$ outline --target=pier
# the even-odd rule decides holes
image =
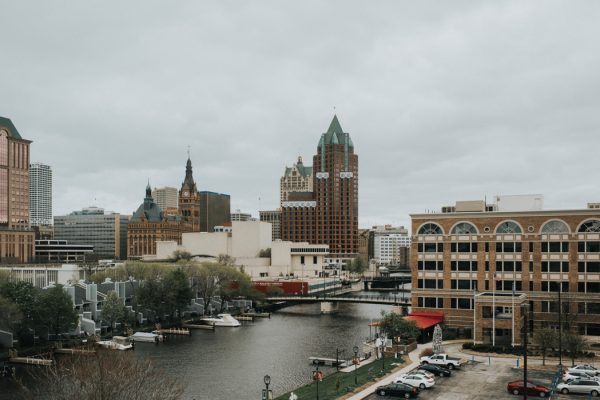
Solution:
[[[188,336],[192,335],[190,329],[184,328],[169,328],[167,329],[159,329],[155,331],[161,334],[166,335],[173,335]]]
[[[215,328],[214,324],[197,324],[187,323],[183,323],[181,328],[185,328],[189,330],[191,329],[210,330],[214,331],[216,329]]]

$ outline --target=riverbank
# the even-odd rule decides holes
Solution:
[[[403,368],[406,363],[404,359],[400,358],[388,358],[384,360],[376,360],[356,368],[356,371],[346,372],[335,372],[324,377],[323,381],[318,383],[318,387],[319,399],[326,400],[343,399],[347,398],[388,374],[393,373]],[[289,400],[292,392],[300,399],[307,398],[316,397],[317,391],[317,382],[313,382],[277,397],[276,400]]]

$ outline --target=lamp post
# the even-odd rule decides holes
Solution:
[[[265,375],[263,379],[264,382],[266,387],[265,391],[265,395],[263,397],[264,400],[268,400],[269,398],[269,386],[271,382],[271,378],[269,375]]]
[[[339,373],[339,354],[344,352],[344,349],[342,349],[336,348],[336,369]]]
[[[358,350],[359,350],[358,346],[355,346],[353,347],[354,355],[353,363],[355,367],[355,385],[357,385],[357,374],[358,356]]]
[[[315,359],[314,361],[313,359],[313,365],[314,363],[316,369],[313,372],[313,378],[316,382],[316,400],[319,400],[319,382],[322,378],[322,372],[319,371],[319,365],[320,361],[319,359]]]
[[[523,341],[522,345],[523,351],[523,380],[525,388],[523,392],[523,399],[527,400],[527,372],[528,367],[527,362],[527,349],[528,327],[528,322],[529,304],[521,304],[521,309],[523,317]]]

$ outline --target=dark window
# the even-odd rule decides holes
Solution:
[[[489,271],[489,261],[485,261],[485,271]]]
[[[587,271],[585,272],[591,273],[589,272],[595,273],[599,273],[600,271],[600,262],[594,262],[588,261],[587,264]]]
[[[458,307],[456,308],[463,309],[472,309],[472,300],[470,299],[458,299]]]
[[[443,247],[444,249],[443,243],[438,243],[437,246],[437,251],[439,252],[443,252]]]
[[[470,252],[470,243],[459,243],[457,244],[458,252]]]
[[[424,246],[424,252],[436,252],[436,243],[425,243]]]
[[[451,252],[457,252],[457,243],[451,243]]]
[[[423,307],[423,299],[425,298],[421,297],[418,297],[418,307]]]
[[[485,251],[486,253],[489,252],[489,242],[486,242],[485,245]]]
[[[529,251],[530,253],[533,252],[533,242],[529,242]]]
[[[586,270],[586,263],[584,262],[578,262],[578,272],[585,272]]]
[[[424,250],[423,243],[418,243],[418,252],[423,252]]]

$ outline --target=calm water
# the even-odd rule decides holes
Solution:
[[[157,345],[140,343],[136,346],[135,355],[141,357],[149,357],[168,373],[179,376],[186,386],[185,399],[213,399],[217,400],[242,399],[259,399],[265,373],[271,376],[271,388],[277,396],[310,381],[312,368],[307,357],[314,356],[335,358],[336,347],[346,350],[341,357],[350,356],[354,345],[361,347],[362,340],[370,334],[368,324],[373,319],[379,318],[381,310],[389,311],[392,307],[383,305],[349,304],[340,304],[338,314],[321,316],[319,303],[289,307],[272,314],[271,319],[258,319],[254,322],[246,322],[241,328],[217,328],[215,332],[205,331],[194,331],[192,337],[179,337]],[[335,369],[325,368],[326,373]]]

